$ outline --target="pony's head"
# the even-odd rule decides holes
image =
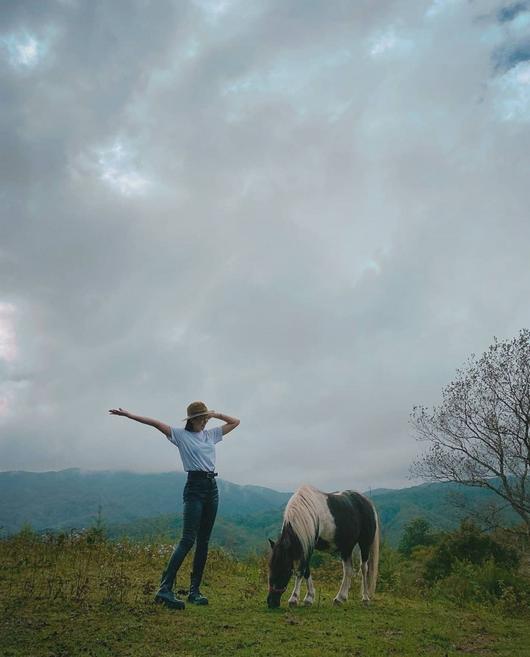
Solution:
[[[282,533],[279,539],[276,543],[269,539],[272,550],[269,561],[269,592],[267,598],[267,604],[269,608],[276,608],[280,606],[281,596],[285,591],[292,574],[293,570],[294,561],[301,558],[302,552],[302,548],[300,542],[290,526],[286,525],[283,529]]]

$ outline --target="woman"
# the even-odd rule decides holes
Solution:
[[[189,473],[183,494],[184,505],[182,538],[176,547],[162,576],[159,589],[154,600],[174,609],[183,609],[186,605],[172,592],[177,572],[187,554],[197,540],[193,564],[188,601],[193,604],[202,605],[208,604],[208,599],[200,593],[200,586],[207,557],[208,544],[218,508],[218,491],[215,479],[215,444],[221,441],[224,436],[239,425],[240,420],[208,409],[203,402],[198,401],[190,404],[187,409],[186,425],[184,429],[176,428],[154,419],[135,415],[121,408],[109,410],[112,415],[119,415],[156,428],[178,447],[184,468]],[[211,417],[223,421],[224,425],[208,430],[204,428]]]

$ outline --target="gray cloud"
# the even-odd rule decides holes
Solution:
[[[152,430],[105,414],[116,405],[178,424],[190,400],[198,399],[243,421],[218,449],[219,470],[226,479],[291,489],[303,480],[328,488],[402,485],[418,447],[407,425],[412,405],[436,403],[442,389],[469,354],[528,325],[528,167],[530,102],[525,60],[498,67],[499,52],[514,52],[528,36],[523,9],[500,15],[493,1],[478,12],[472,3],[405,3],[203,2],[11,3],[2,14],[0,40],[2,181],[1,185],[0,302],[15,308],[3,324],[16,335],[16,358],[0,351],[0,462],[2,469],[119,468],[150,471],[179,468],[178,453]]]
[[[529,41],[501,48],[494,55],[494,60],[498,69],[502,71],[506,71],[514,67],[521,62],[526,62],[530,60],[530,39]]]
[[[527,2],[517,2],[505,6],[497,10],[497,17],[500,22],[509,22],[521,14],[529,10],[530,6]]]

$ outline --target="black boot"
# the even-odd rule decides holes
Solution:
[[[193,604],[200,605],[208,605],[208,599],[200,593],[199,589],[191,589],[189,594],[187,598],[188,602]]]
[[[200,580],[192,575],[191,578],[190,589],[189,594],[187,598],[188,602],[198,605],[208,605],[208,599],[202,595],[199,589],[200,584]]]
[[[156,603],[163,604],[167,607],[174,609],[185,609],[185,603],[181,600],[175,596],[175,595],[172,591],[165,589],[161,589],[155,594],[154,600]]]

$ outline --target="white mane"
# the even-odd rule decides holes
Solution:
[[[289,523],[299,539],[302,546],[304,558],[308,556],[315,544],[316,539],[319,534],[320,526],[322,521],[323,513],[327,511],[327,507],[324,493],[309,485],[302,485],[295,493],[288,502],[284,514],[284,526]]]

